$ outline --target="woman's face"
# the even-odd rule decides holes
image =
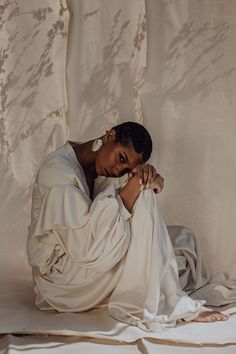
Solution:
[[[142,158],[142,154],[137,152],[131,147],[124,147],[119,143],[115,143],[115,130],[109,130],[103,137],[103,144],[101,148],[97,152],[95,163],[96,170],[97,174],[101,176],[112,177],[118,177],[122,176],[126,173],[130,172],[136,166],[143,163]]]

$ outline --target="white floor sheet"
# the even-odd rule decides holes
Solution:
[[[130,326],[116,321],[103,309],[96,310],[80,313],[71,313],[43,312],[36,309],[34,305],[34,297],[32,282],[28,279],[15,280],[10,285],[6,285],[0,299],[0,334],[26,334],[30,336],[3,336],[0,340],[0,348],[5,354],[8,347],[12,350],[8,353],[14,353],[14,348],[21,348],[25,346],[33,351],[37,348],[48,348],[52,351],[70,353],[76,348],[81,348],[82,353],[91,353],[91,348],[95,348],[92,353],[108,352],[114,345],[114,353],[137,353],[154,353],[157,349],[164,353],[173,352],[177,353],[190,347],[198,353],[205,347],[203,353],[212,353],[211,348],[218,349],[220,353],[235,353],[236,345],[236,305],[224,311],[231,314],[229,321],[208,324],[198,323],[180,323],[174,328],[168,328],[164,332],[154,333],[148,333],[136,327]],[[98,346],[93,345],[98,342]]]
[[[84,354],[141,354],[139,353],[146,354],[189,354],[189,351],[194,354],[235,354],[236,349],[236,345],[225,345],[219,346],[211,345],[207,346],[189,345],[173,344],[167,341],[156,342],[146,339],[140,339],[133,343],[125,343],[106,341],[101,342],[101,341],[94,339],[73,337],[51,336],[34,336],[26,335],[24,336],[8,335],[0,338],[0,354],[15,354],[21,352],[44,354],[52,353],[63,354],[61,353],[73,354],[77,353]]]

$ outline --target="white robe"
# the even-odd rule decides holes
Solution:
[[[177,319],[192,320],[198,315],[203,302],[191,299],[180,287],[177,264],[171,241],[154,193],[149,189],[141,192],[134,205],[132,214],[125,208],[115,185],[107,185],[91,201],[84,173],[69,142],[49,155],[39,170],[34,186],[32,201],[32,219],[28,234],[27,251],[29,262],[32,267],[36,296],[36,306],[42,310],[55,309],[62,312],[78,312],[88,310],[98,306],[106,306],[110,314],[119,321],[134,325],[148,331],[160,330],[162,326],[175,324]]]

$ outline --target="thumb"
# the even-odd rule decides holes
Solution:
[[[136,167],[134,167],[131,171],[130,173],[134,174],[133,175],[137,173],[138,172],[138,168]]]
[[[134,169],[130,171],[128,175],[129,177],[133,177],[137,172],[137,170],[135,167]]]

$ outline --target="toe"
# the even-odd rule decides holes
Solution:
[[[215,321],[214,316],[210,315],[209,314],[206,318],[207,322],[214,322]]]
[[[211,321],[211,322],[215,322],[218,321],[218,316],[214,314],[215,315],[210,315]]]

